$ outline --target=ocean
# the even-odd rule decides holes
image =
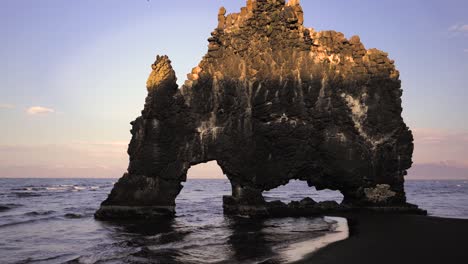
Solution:
[[[338,233],[336,220],[321,217],[270,219],[264,220],[224,216],[222,209],[222,196],[230,194],[231,186],[227,180],[209,180],[189,179],[177,200],[177,215],[175,219],[155,221],[107,222],[96,221],[93,216],[100,203],[107,197],[116,179],[0,179],[0,263],[198,263],[283,263],[287,261],[293,247],[310,240],[317,239]],[[468,219],[468,181],[407,181],[406,190],[409,202],[417,204],[434,216]],[[311,197],[316,201],[329,200],[342,201],[340,192],[326,191],[318,192],[308,187],[304,182],[294,181],[287,185],[264,193],[267,200],[277,200],[288,201]]]

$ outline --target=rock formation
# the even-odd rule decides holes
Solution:
[[[216,160],[232,184],[232,196],[223,197],[225,213],[268,216],[312,214],[331,210],[378,209],[420,212],[417,207],[406,203],[404,188],[404,176],[412,164],[413,136],[401,117],[401,85],[398,72],[386,53],[375,49],[366,49],[357,36],[346,39],[343,34],[333,31],[316,31],[303,25],[303,12],[298,0],[248,0],[247,5],[238,13],[226,15],[226,10],[221,8],[218,15],[218,25],[209,38],[208,52],[187,77],[184,85],[179,88],[169,58],[158,55],[147,83],[148,94],[142,115],[132,122],[132,138],[128,151],[130,162],[127,173],[116,183],[112,192],[96,214],[98,218],[150,217],[175,214],[175,200],[182,188],[189,167],[201,163]],[[317,203],[310,199],[286,205],[280,202],[266,203],[261,192],[286,184],[293,179],[305,181],[319,190],[323,189],[340,190],[344,196],[343,204]]]

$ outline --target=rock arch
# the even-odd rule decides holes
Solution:
[[[344,205],[333,209],[342,210],[368,208],[420,212],[417,207],[407,204],[404,189],[404,176],[412,164],[413,136],[401,117],[401,87],[398,72],[386,53],[375,49],[366,50],[357,35],[347,40],[343,34],[332,31],[317,32],[303,26],[303,13],[299,1],[269,0],[249,0],[240,13],[227,15],[223,7],[218,14],[218,25],[209,38],[208,52],[198,66],[193,69],[184,85],[179,88],[168,56],[157,56],[147,83],[148,94],[142,115],[132,122],[132,138],[128,150],[130,161],[128,171],[117,183],[96,214],[97,218],[149,217],[174,214],[174,201],[180,191],[190,165],[216,160],[233,185],[232,196],[224,198],[225,213],[273,216],[263,198],[262,192],[282,185],[293,179],[303,180],[319,189],[340,190],[344,196]]]

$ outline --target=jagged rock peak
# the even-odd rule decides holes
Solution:
[[[171,61],[169,60],[168,56],[160,56],[158,55],[155,62],[151,65],[152,71],[147,81],[147,88],[149,92],[159,87],[163,84],[170,83],[175,83],[177,79],[176,80],[176,75],[171,65]]]
[[[242,7],[240,13],[234,13],[226,16],[226,8],[221,7],[218,14],[218,29],[223,30],[231,31],[251,24],[264,25],[277,22],[280,20],[284,20],[288,23],[293,24],[297,24],[298,27],[302,25],[304,20],[303,17],[303,11],[298,0],[291,0],[287,3],[283,0],[248,0],[246,7]]]
[[[263,0],[249,0],[246,7],[241,8],[241,13],[226,14],[226,8],[221,8],[218,14],[218,27],[212,32],[208,42],[208,52],[193,73],[189,74],[185,86],[189,88],[198,82],[199,77],[204,74],[225,78],[249,80],[262,79],[273,76],[282,79],[294,77],[299,83],[309,76],[313,67],[320,70],[313,75],[321,74],[337,76],[349,80],[354,79],[367,80],[373,76],[379,75],[388,77],[399,83],[399,72],[395,69],[393,61],[389,59],[387,53],[374,49],[367,50],[361,42],[359,36],[354,36],[348,39],[342,33],[331,30],[318,32],[313,29],[304,26],[303,11],[299,1]],[[309,61],[309,66],[302,65]]]
[[[287,3],[288,6],[295,6],[300,5],[300,0],[289,0]]]

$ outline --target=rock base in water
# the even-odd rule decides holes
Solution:
[[[232,196],[223,196],[223,205],[224,213],[228,215],[236,215],[262,218],[263,217],[271,218],[280,217],[302,217],[324,215],[336,215],[341,213],[360,212],[387,213],[424,215],[427,215],[427,211],[421,209],[416,206],[417,205],[407,204],[403,206],[357,207],[340,204],[334,201],[315,202],[312,198],[306,198],[300,201],[293,201],[287,204],[280,201],[265,202],[263,205],[252,206],[239,204]]]
[[[168,206],[169,207],[146,206],[101,206],[99,210],[95,214],[95,218],[104,220],[117,219],[155,219],[163,217],[171,217],[175,216],[175,211],[174,207]]]

